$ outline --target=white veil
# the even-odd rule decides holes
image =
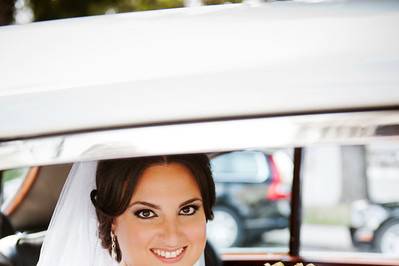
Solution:
[[[94,207],[90,199],[90,192],[96,188],[95,182],[97,162],[80,162],[73,165],[65,184],[57,204],[44,240],[38,264],[38,266],[108,266],[115,266],[119,264],[112,259],[107,250],[102,247],[98,234],[97,219]],[[205,266],[204,254],[194,266]]]

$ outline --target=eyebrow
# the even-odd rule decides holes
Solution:
[[[141,201],[136,201],[132,203],[128,206],[130,207],[138,204],[143,205],[159,210],[161,209],[160,206],[154,204],[149,202]],[[179,209],[180,208],[190,203],[197,201],[203,201],[199,198],[194,198],[187,200],[183,202],[179,205]]]

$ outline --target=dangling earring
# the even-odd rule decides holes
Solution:
[[[113,231],[111,231],[111,243],[112,241],[111,248],[111,255],[114,260],[117,260],[116,242],[117,241],[116,238],[115,233],[114,235]]]

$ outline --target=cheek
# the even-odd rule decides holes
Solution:
[[[189,258],[193,265],[196,261],[197,261],[203,252],[205,247],[206,241],[206,221],[205,216],[202,218],[197,220],[192,222],[193,223],[188,223],[184,226],[182,226],[184,234],[191,246],[191,249],[190,254],[187,254]]]
[[[115,227],[115,232],[117,236],[120,249],[122,253],[122,260],[129,265],[146,265],[146,258],[148,258],[148,248],[149,244],[153,238],[156,233],[151,228],[139,223],[133,219],[129,218],[123,219],[127,217],[120,216],[122,217],[118,218]]]
[[[188,240],[192,243],[196,243],[200,244],[206,241],[206,221],[204,220],[200,220],[202,221],[197,221],[193,223],[188,224],[184,226],[184,233]]]

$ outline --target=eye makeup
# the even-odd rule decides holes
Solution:
[[[140,209],[136,211],[134,211],[134,215],[139,218],[142,219],[150,219],[156,217],[158,217],[158,215],[153,211],[149,209]]]
[[[199,209],[202,206],[194,204],[189,204],[191,205],[187,205],[181,208],[179,212],[179,215],[188,216],[194,215]]]
[[[156,210],[160,211],[161,207],[152,203],[147,202],[143,201],[137,201],[133,203],[129,206],[131,207],[135,205],[143,205],[146,207],[139,208],[135,210],[131,211],[137,218],[142,219],[151,219],[159,216],[156,212]],[[202,200],[197,198],[193,198],[182,203],[179,207],[178,215],[185,216],[191,216],[195,214],[202,206]]]

